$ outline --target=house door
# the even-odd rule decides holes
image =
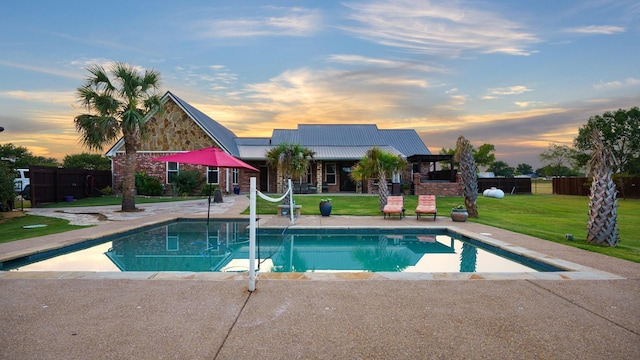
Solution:
[[[260,172],[259,179],[260,179],[259,190],[262,192],[268,192],[268,173],[269,175],[268,167],[264,166],[259,167]]]
[[[356,190],[356,183],[351,179],[349,175],[351,171],[351,167],[350,166],[342,165],[340,168],[340,191],[351,192],[355,192]]]

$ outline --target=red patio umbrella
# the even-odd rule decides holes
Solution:
[[[216,147],[210,147],[197,150],[181,153],[154,158],[151,160],[182,163],[186,164],[201,165],[214,167],[237,168],[243,168],[254,171],[259,172],[259,170],[252,166],[228,154]],[[209,223],[209,212],[211,200],[211,194],[209,194],[207,224]]]
[[[154,158],[152,159],[158,161],[176,162],[188,164],[201,165],[215,167],[238,168],[243,168],[255,171],[259,171],[258,169],[226,153],[219,148],[215,147],[210,147],[197,150]]]

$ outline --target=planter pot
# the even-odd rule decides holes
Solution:
[[[452,210],[451,214],[450,215],[452,220],[456,222],[464,222],[466,221],[468,217],[468,213],[466,209],[464,210]]]
[[[319,209],[322,216],[330,216],[330,215],[332,208],[332,203],[330,202],[320,202],[319,205]]]

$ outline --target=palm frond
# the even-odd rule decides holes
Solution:
[[[83,114],[76,117],[74,120],[76,130],[80,133],[80,142],[85,146],[93,150],[101,150],[107,144],[109,144],[117,140],[121,133],[119,123],[115,118],[107,116],[98,116],[87,114]]]

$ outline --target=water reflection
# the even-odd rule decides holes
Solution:
[[[268,231],[259,229],[257,239],[257,266],[260,272],[317,272],[364,271],[371,272],[394,271],[417,272],[528,272],[536,270],[486,251],[459,239],[444,230],[434,234],[418,230],[414,233],[394,233],[390,230],[372,231],[322,231],[314,234],[304,230]],[[134,234],[116,239],[93,248],[57,257],[21,268],[25,270],[36,268],[53,271],[98,271],[115,266],[122,271],[188,271],[192,272],[249,271],[249,243],[248,220],[237,221],[212,221],[208,226],[203,222],[179,222],[144,230]],[[91,260],[87,268],[68,268],[80,257]],[[108,266],[98,265],[100,261],[106,262]]]

